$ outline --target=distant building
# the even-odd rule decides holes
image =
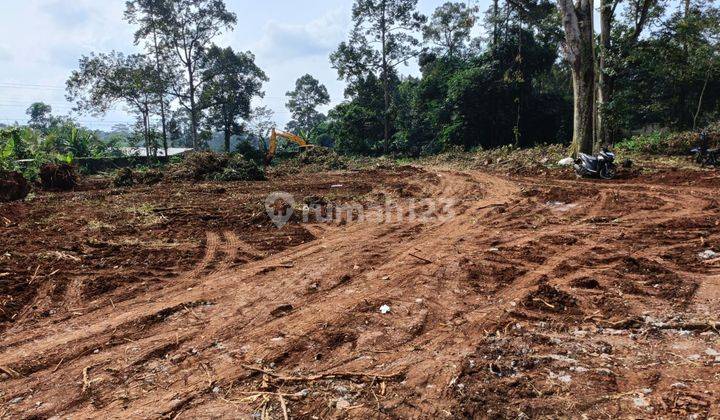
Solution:
[[[147,155],[146,149],[143,147],[125,147],[120,149],[124,156],[129,156],[146,157]],[[192,151],[194,149],[188,148],[168,148],[168,155],[169,157],[182,155]],[[164,157],[166,152],[162,149],[157,149],[157,157]],[[151,153],[151,157],[155,155]]]

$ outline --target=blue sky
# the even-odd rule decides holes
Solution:
[[[1,0],[3,4],[0,18],[0,79],[0,123],[26,122],[25,110],[31,102],[43,101],[52,105],[55,114],[67,114],[72,106],[64,100],[64,82],[82,54],[115,50],[126,52],[136,52],[132,44],[134,28],[122,20],[125,0]],[[285,105],[285,93],[292,88],[296,79],[306,73],[312,74],[328,87],[334,105],[341,101],[344,85],[330,66],[328,56],[347,35],[350,29],[351,0],[226,0],[227,7],[239,15],[235,30],[225,34],[216,41],[220,45],[229,45],[236,49],[255,53],[258,64],[266,71],[271,81],[264,85],[266,96],[261,102],[275,111],[278,124],[283,127],[289,118]],[[119,122],[129,122],[133,119],[120,106],[103,117],[77,116],[78,120],[93,128],[106,129]],[[419,9],[428,15],[445,0],[419,0]],[[490,0],[473,0],[484,11]],[[404,69],[405,73],[415,72],[412,67]]]

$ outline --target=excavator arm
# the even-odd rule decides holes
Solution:
[[[313,147],[313,145],[309,144],[306,140],[292,133],[284,131],[276,130],[273,128],[271,132],[268,148],[267,154],[265,160],[266,165],[269,165],[272,161],[274,157],[277,150],[277,138],[281,137],[286,139],[297,144],[301,149],[305,149]]]

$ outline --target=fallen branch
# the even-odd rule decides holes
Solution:
[[[90,368],[90,366],[88,366],[84,368],[82,373],[83,377],[83,386],[82,391],[84,394],[89,387],[90,387],[91,383],[88,372]]]
[[[659,323],[648,323],[637,317],[632,317],[613,322],[607,321],[604,326],[607,327],[627,329],[645,327],[653,328],[663,330],[674,330],[697,331],[708,331],[712,330],[718,333],[720,333],[718,326],[720,326],[720,321],[689,321],[685,322]]]
[[[343,378],[369,378],[392,379],[400,377],[403,373],[401,372],[390,374],[367,373],[361,372],[336,372],[304,376],[287,376],[258,367],[255,366],[242,364],[241,366],[249,370],[265,374],[274,378],[289,382],[295,382],[312,381],[324,379]]]
[[[64,356],[58,363],[53,370],[52,373],[54,373],[59,369],[61,365],[64,360]]]
[[[282,394],[278,393],[278,396],[283,413],[283,416],[284,420],[289,420],[288,412],[287,411],[287,407],[284,399]]]
[[[674,323],[662,324],[656,328],[663,329],[672,329],[692,331],[698,331],[696,330],[704,331],[713,330],[718,332],[718,325],[720,325],[720,321],[689,321],[691,322],[678,323]]]
[[[0,371],[4,372],[5,373],[11,377],[16,379],[21,377],[21,375],[16,371],[8,367],[0,366]]]
[[[422,261],[428,264],[432,264],[434,262],[430,260],[416,255],[412,253],[409,253],[410,256]]]
[[[556,307],[555,306],[540,298],[534,298],[533,301],[536,302],[540,302],[546,305],[547,306],[552,309],[556,309]]]

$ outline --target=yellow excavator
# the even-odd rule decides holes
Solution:
[[[310,144],[304,139],[292,133],[284,131],[277,130],[273,128],[271,134],[269,142],[268,149],[265,159],[265,165],[269,165],[274,158],[277,150],[277,138],[282,137],[290,141],[295,143],[299,146],[301,151],[307,150],[315,147],[315,145]]]

